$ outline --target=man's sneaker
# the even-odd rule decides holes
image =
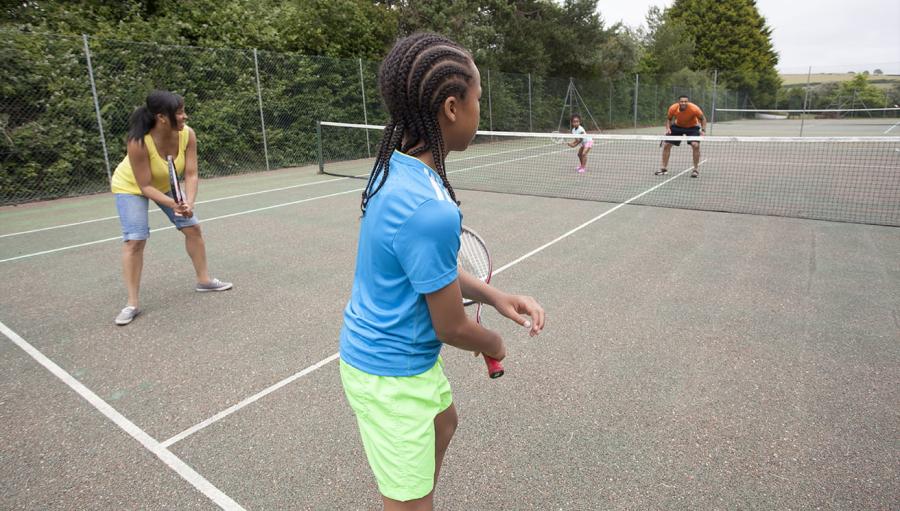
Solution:
[[[668,172],[667,169],[661,168],[661,169],[655,172],[654,171],[654,175],[667,175]]]
[[[698,178],[699,176],[699,171],[696,169],[695,168],[692,172],[690,177],[693,178]]]
[[[207,292],[224,291],[232,288],[233,284],[229,282],[223,282],[218,279],[214,278],[206,283],[198,283],[195,289],[198,292]]]
[[[115,323],[120,326],[126,325],[133,321],[133,320],[140,312],[140,310],[133,306],[125,306],[115,319]]]

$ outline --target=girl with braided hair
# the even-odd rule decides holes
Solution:
[[[545,312],[532,297],[502,293],[456,267],[462,216],[444,165],[448,152],[465,150],[476,133],[480,114],[480,75],[469,53],[456,43],[439,35],[421,33],[399,40],[382,63],[378,80],[390,120],[384,130],[378,155],[361,200],[362,214],[354,281],[340,336],[340,374],[347,399],[356,415],[366,455],[375,476],[386,510],[432,510],[434,490],[441,464],[458,420],[440,353],[443,343],[503,360],[506,352],[502,337],[467,318],[461,302],[463,297],[494,306],[501,314],[524,326],[530,318],[532,336],[542,331]]]

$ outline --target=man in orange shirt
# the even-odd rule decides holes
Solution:
[[[678,102],[669,108],[666,119],[666,136],[700,136],[705,135],[706,127],[706,119],[701,109],[696,105],[690,102],[687,96],[683,95],[679,97]],[[680,146],[681,141],[666,141],[663,148],[662,165],[659,171],[655,172],[655,175],[666,175],[669,158],[672,146]],[[699,174],[700,151],[699,146],[699,141],[690,141],[693,153],[693,168],[691,178],[697,178]]]

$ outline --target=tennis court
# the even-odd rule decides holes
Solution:
[[[448,163],[465,219],[491,246],[497,287],[536,296],[548,312],[547,329],[536,339],[487,311],[485,323],[503,333],[509,349],[504,378],[489,381],[481,360],[449,347],[443,353],[460,418],[437,488],[437,509],[891,509],[898,502],[897,445],[900,403],[900,235],[894,226],[715,211],[694,204],[729,191],[712,148],[697,180],[689,178],[690,149],[674,149],[668,177],[653,176],[659,148],[639,171],[624,151],[596,147],[586,176],[574,174],[575,155],[564,151],[541,164],[555,173],[521,177],[525,154],[510,153],[473,172],[477,159]],[[199,211],[212,275],[235,282],[231,292],[196,294],[182,238],[159,212],[153,212],[142,281],[142,315],[125,328],[112,323],[126,296],[120,275],[119,228],[112,197],[108,194],[0,209],[0,323],[8,340],[0,348],[5,368],[0,387],[5,478],[0,507],[13,509],[374,509],[380,505],[351,412],[343,397],[336,358],[341,316],[352,283],[361,180],[321,175],[315,166],[202,181]],[[567,198],[469,189],[480,180],[570,190],[615,190],[616,198]],[[875,161],[887,174],[880,186],[897,182],[894,154],[881,152]],[[347,172],[366,173],[365,160],[344,162]],[[884,216],[896,218],[898,204],[885,195]],[[750,187],[743,197],[769,197],[772,189]],[[482,144],[454,158],[480,157]],[[852,188],[837,201],[856,205]],[[646,205],[654,197],[681,203]]]

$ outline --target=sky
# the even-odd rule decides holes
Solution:
[[[879,69],[886,73],[900,74],[900,0],[773,0],[757,0],[757,8],[773,30],[772,40],[779,57],[778,70],[783,73],[805,74],[811,65],[813,73],[861,71]],[[631,27],[646,26],[645,18],[648,8],[653,5],[665,8],[672,4],[672,0],[598,0],[598,9],[607,25],[620,21]]]

